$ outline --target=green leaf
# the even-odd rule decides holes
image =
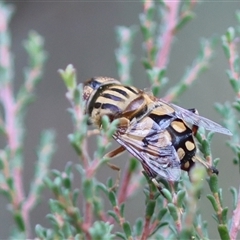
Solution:
[[[75,104],[77,105],[81,102],[82,98],[82,93],[81,88],[74,88],[73,91],[73,99]],[[81,86],[80,84],[79,86]]]
[[[218,178],[216,174],[212,174],[210,177],[209,184],[210,188],[213,193],[217,193],[219,189],[218,184]]]
[[[236,14],[236,18],[239,24],[240,24],[240,10],[237,10],[235,14]]]
[[[115,207],[117,206],[117,202],[116,195],[113,191],[110,191],[108,195],[108,198],[114,208]]]
[[[65,165],[64,173],[65,171],[67,175],[70,176],[72,171],[72,164],[73,166],[72,162],[67,162],[66,167]]]
[[[169,222],[161,222],[161,223],[157,225],[153,231],[152,231],[150,236],[149,237],[153,236],[160,228],[164,227],[169,225]],[[157,238],[160,239],[164,240],[166,238]]]
[[[144,40],[148,40],[151,36],[151,31],[145,26],[145,22],[147,21],[146,15],[142,13],[140,14],[139,15],[140,24],[141,26],[141,30]]]
[[[219,223],[219,220],[217,214],[212,214],[213,219],[218,223]]]
[[[214,132],[209,132],[207,135],[207,141],[210,143],[211,142],[214,135]]]
[[[97,182],[97,188],[101,190],[103,193],[104,191],[104,194],[108,196],[108,189],[103,183]]]
[[[112,138],[113,134],[117,131],[116,130],[119,123],[119,119],[115,119],[115,120],[111,122],[107,131],[107,133],[106,133],[108,138]]]
[[[146,216],[147,218],[151,218],[154,213],[154,210],[156,205],[156,201],[154,200],[150,200],[147,202],[146,211]]]
[[[18,211],[19,212],[15,212],[14,215],[14,219],[16,223],[16,224],[18,227],[20,231],[20,232],[24,232],[25,230],[25,225],[24,220],[22,214]]]
[[[229,232],[228,231],[227,226],[222,224],[219,224],[218,227],[218,231],[220,236],[222,240],[230,240]]]
[[[160,93],[159,92],[164,86],[167,82],[168,81],[166,77],[165,78],[166,73],[166,69],[161,69],[157,67],[153,67],[155,68],[148,69],[147,72],[148,78],[150,82],[152,85],[152,92],[154,96],[156,96]]]
[[[38,33],[34,31],[30,31],[28,39],[25,41],[24,42],[24,47],[27,52],[29,56],[29,64],[31,68],[35,68],[43,65],[47,58],[47,54],[45,50],[44,52],[44,39]]]
[[[54,199],[50,199],[49,202],[50,207],[51,211],[51,212],[61,214],[64,209],[64,208],[63,204],[59,201]]]
[[[142,63],[145,69],[148,70],[152,68],[152,66],[148,59],[147,58],[143,58],[142,61]]]
[[[136,221],[135,226],[134,230],[135,228],[135,236],[137,237],[141,235],[142,234],[143,226],[143,219],[142,218],[138,218]]]
[[[240,100],[238,99],[236,99],[232,104],[235,109],[240,112]]]
[[[75,206],[76,207],[78,203],[79,202],[77,202],[80,191],[79,189],[75,189],[73,192],[72,197],[73,206]]]
[[[215,199],[212,195],[207,195],[207,197],[210,201],[213,207],[216,212],[218,211],[218,206]]]
[[[119,224],[119,222],[120,224],[119,219],[117,215],[114,211],[110,210],[107,212],[109,216],[113,217],[115,221]]]
[[[125,204],[121,204],[120,208],[120,212],[121,216],[124,216]]]
[[[72,183],[71,178],[67,177],[68,176],[63,176],[63,181],[62,182],[64,187],[70,190],[72,185]]]
[[[108,116],[104,115],[101,119],[102,127],[105,132],[107,131],[110,124],[110,122]]]
[[[236,56],[234,60],[233,67],[234,67],[234,71],[238,73],[239,73],[239,65],[240,61],[239,56]]]
[[[167,204],[170,213],[174,221],[177,221],[178,219],[178,212],[176,206],[172,203],[168,203],[168,206]]]
[[[235,29],[233,27],[229,27],[225,35],[228,42],[229,43],[230,43],[234,40],[235,36]]]
[[[12,177],[8,177],[6,180],[7,186],[8,184],[9,189],[14,190],[14,182]]]
[[[220,160],[220,158],[216,158],[213,160],[213,164],[216,168],[217,167]]]
[[[208,225],[207,221],[203,221],[202,225],[202,229],[204,237],[207,239],[209,238],[208,235]]]
[[[173,198],[172,199],[172,195],[168,189],[164,188],[163,187],[162,192],[163,196],[166,198],[169,203],[171,203]]]
[[[226,58],[229,59],[230,57],[230,50],[229,46],[227,42],[227,38],[224,34],[224,36],[222,36],[222,45]]]
[[[139,161],[134,158],[132,158],[130,159],[129,168],[129,172],[132,173],[136,170],[139,164]]]
[[[185,190],[180,190],[179,192],[178,190],[177,197],[177,203],[178,207],[182,207],[184,200],[185,200],[186,192]]]
[[[202,144],[202,151],[204,154],[204,156],[209,156],[210,154],[210,147],[209,142],[205,139],[203,139]]]
[[[91,236],[91,239],[106,239],[113,240],[115,239],[115,235],[111,234],[111,233],[113,226],[107,222],[99,221],[97,221],[90,227],[89,232]]]
[[[230,189],[231,194],[232,192],[233,200],[233,209],[236,209],[238,200],[238,194],[236,188],[232,187]]]
[[[41,226],[42,225],[37,224],[35,227],[35,230],[36,234],[39,238],[46,239],[46,229]]]
[[[178,31],[191,20],[195,17],[195,14],[192,12],[186,12],[184,16],[185,17],[180,18],[180,19],[177,24],[175,28],[176,31]]]
[[[110,176],[107,180],[106,186],[109,188],[112,188],[113,186],[113,180]]]
[[[76,75],[76,71],[72,64],[69,64],[66,68],[65,70],[59,69],[61,70],[58,70],[59,73],[64,81],[65,84],[68,89],[71,90],[75,89],[77,85]]]
[[[116,237],[126,240],[127,240],[127,239],[124,234],[120,232],[117,232],[115,233]]]
[[[228,215],[228,207],[225,207],[222,211],[222,220],[224,224],[227,224],[228,220],[227,213]]]
[[[69,133],[68,138],[71,144],[75,151],[76,151],[77,155],[81,155],[82,151],[81,146],[79,143],[80,142],[79,139],[80,139],[79,136],[80,136],[79,133],[72,133],[74,134],[70,134]]]
[[[222,188],[219,188],[218,193],[218,195],[221,206],[223,206],[223,199]]]
[[[93,194],[93,183],[91,179],[85,179],[83,182],[83,195],[86,200],[86,201],[91,202]]]
[[[56,169],[52,169],[51,172],[54,177],[61,177],[61,172],[60,171]]]
[[[167,208],[162,208],[159,212],[157,218],[160,222],[161,221],[163,217],[164,217],[167,212]]]
[[[52,189],[54,185],[52,181],[49,177],[45,177],[43,180],[44,184],[50,189],[52,190]]]
[[[232,87],[235,93],[239,93],[238,92],[240,88],[240,85],[238,80],[234,78],[230,78],[229,80]]]
[[[186,228],[182,230],[179,235],[179,239],[195,239],[195,235],[191,229],[186,229]]]
[[[153,2],[149,2],[148,4],[148,8],[146,9],[147,11],[145,13],[146,18],[150,21],[151,21],[155,18],[154,17],[156,10],[156,5],[154,1]]]
[[[127,221],[123,223],[123,229],[126,236],[128,238],[132,237],[132,233],[131,228],[129,222],[128,223]]]

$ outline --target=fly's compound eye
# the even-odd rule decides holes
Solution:
[[[97,89],[102,85],[102,81],[99,81],[98,78],[92,78],[88,80],[87,80],[84,85],[86,87],[92,88],[92,90],[96,90]]]
[[[88,100],[93,91],[97,90],[102,84],[102,82],[98,81],[97,78],[92,78],[88,80],[84,83],[84,91],[83,98],[85,101],[89,101]]]

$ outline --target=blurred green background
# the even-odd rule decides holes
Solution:
[[[26,123],[27,131],[25,146],[26,162],[24,172],[26,189],[28,189],[33,174],[34,164],[36,158],[35,151],[40,137],[41,129],[52,128],[56,130],[58,148],[53,160],[52,167],[62,171],[67,161],[71,161],[75,163],[79,161],[74,151],[69,144],[67,135],[73,131],[71,118],[67,111],[69,104],[65,97],[66,89],[57,72],[59,68],[65,68],[70,62],[78,70],[78,81],[82,82],[90,77],[99,75],[117,77],[114,51],[117,46],[114,28],[118,25],[139,25],[138,15],[143,10],[140,1],[21,1],[14,1],[16,11],[11,24],[13,47],[16,68],[15,77],[16,81],[15,88],[19,88],[23,78],[22,70],[27,62],[27,56],[22,46],[23,40],[27,38],[29,30],[35,30],[43,36],[49,56],[43,80],[37,87],[37,100],[30,106]],[[169,86],[174,85],[183,75],[187,66],[191,65],[200,48],[200,37],[208,38],[214,35],[218,37],[225,33],[228,26],[236,26],[235,13],[236,9],[240,9],[240,1],[205,1],[195,7],[196,17],[178,33],[171,53],[169,67],[167,71],[167,75],[170,81]],[[178,104],[186,108],[197,108],[200,114],[217,122],[221,122],[218,115],[213,108],[214,103],[233,99],[234,95],[226,77],[225,70],[229,67],[219,43],[216,55],[210,67],[179,100]],[[213,140],[212,150],[215,157],[220,157],[221,161],[218,167],[220,173],[219,178],[220,186],[223,187],[224,205],[231,206],[231,197],[228,190],[230,186],[239,187],[239,171],[232,163],[232,152],[225,146],[226,136],[216,134]],[[135,86],[141,88],[149,87],[145,72],[141,63],[142,51],[141,42],[142,38],[139,32],[134,43],[133,52],[135,56],[132,72]],[[209,230],[211,239],[219,239],[216,224],[211,216],[213,211],[209,201],[205,197],[208,192],[207,184],[199,202],[203,212],[203,217],[209,222]],[[31,223],[33,228],[38,223],[44,226],[48,226],[48,221],[44,216],[49,212],[48,199],[53,196],[46,190],[42,202],[31,214]],[[7,202],[5,198],[0,197],[0,239],[8,237],[11,223],[12,225],[11,215],[5,210]],[[134,219],[143,214],[144,197],[141,188],[139,197],[130,200],[126,208],[127,217]],[[116,173],[107,166],[103,166],[99,173],[100,181],[105,181],[108,175],[116,177]],[[123,167],[128,155],[124,154],[122,158],[115,159],[114,163]],[[80,186],[79,178],[75,178],[75,187]],[[93,152],[95,147],[93,143],[90,148]]]

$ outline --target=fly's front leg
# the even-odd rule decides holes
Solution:
[[[118,119],[119,121],[117,129],[120,130],[125,130],[129,127],[130,123],[130,120],[129,119],[125,117],[122,117]]]
[[[120,156],[125,150],[125,148],[121,146],[111,151],[104,155],[104,158],[111,158],[109,159],[114,158]]]
[[[107,162],[107,165],[113,170],[118,171],[118,174],[116,180],[114,184],[109,191],[111,191],[117,188],[118,188],[120,179],[121,171],[120,167],[117,166],[117,165]],[[125,150],[125,148],[121,146],[118,148],[113,150],[113,151],[109,152],[103,156],[105,157],[103,158],[113,158],[118,156],[122,154]]]
[[[128,128],[130,123],[129,119],[128,119],[124,117],[118,119],[119,121],[117,128],[117,130],[115,135],[125,132],[127,128]],[[111,151],[104,155],[104,158],[114,158],[120,156],[126,149],[122,146],[119,147]],[[118,187],[119,185],[120,175],[121,171],[120,167],[116,166],[115,164],[107,163],[110,168],[114,170],[118,171],[118,176],[115,183],[111,189],[112,190]]]
[[[162,193],[163,188],[162,187],[159,183],[156,178],[152,178],[151,180],[152,182],[162,195],[164,196],[163,191]]]
[[[117,136],[119,134],[123,134],[129,126],[130,122],[129,119],[128,119],[124,117],[118,119],[119,121],[116,132],[114,135]],[[126,149],[122,146],[118,147],[118,148],[111,151],[106,154],[105,154],[104,158],[113,158],[121,155],[125,150]]]
[[[110,168],[116,171],[118,171],[118,174],[116,180],[114,184],[109,190],[109,191],[113,191],[117,188],[119,187],[120,178],[121,174],[121,170],[120,167],[116,166],[115,164],[107,163]]]
[[[98,129],[94,129],[92,130],[88,130],[87,135],[89,138],[91,136],[100,134],[100,130]]]

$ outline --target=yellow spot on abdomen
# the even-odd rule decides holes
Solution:
[[[186,131],[187,128],[186,128],[185,124],[181,121],[173,121],[171,124],[172,127],[176,132],[181,133],[185,131]]]
[[[194,143],[190,141],[186,141],[185,144],[186,147],[188,151],[193,151],[191,150],[195,149],[195,144]]]
[[[185,151],[181,148],[178,148],[177,153],[180,160],[182,160],[183,159],[185,155]]]
[[[190,167],[190,164],[188,160],[184,165],[184,168],[187,169]]]

